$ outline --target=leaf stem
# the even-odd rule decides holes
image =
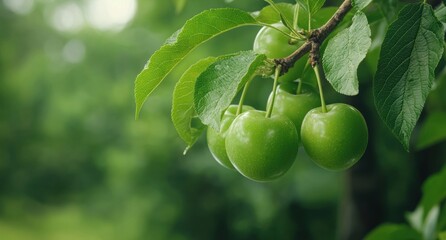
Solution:
[[[278,81],[281,71],[281,65],[278,65],[275,70],[274,82],[273,86],[271,103],[268,109],[266,114],[266,118],[270,118],[272,114],[273,107],[275,102],[277,86],[278,85]]]
[[[315,65],[313,68],[316,75],[319,91],[321,103],[322,112],[324,113],[328,112],[327,111],[326,105],[323,93],[321,77],[321,70],[319,65]]]
[[[311,26],[312,28],[311,23],[311,17],[312,19],[311,11],[309,11],[308,14],[308,31],[311,32]]]
[[[251,78],[245,85],[240,99],[239,102],[238,108],[237,109],[236,116],[238,116],[241,112],[242,114],[243,109],[243,105],[249,88],[250,84],[251,83],[253,78]]]

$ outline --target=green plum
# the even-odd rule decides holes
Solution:
[[[250,179],[256,181],[271,181],[285,174],[292,165],[297,155],[299,139],[296,129],[292,121],[285,116],[281,115],[277,115],[267,118],[264,111],[251,110],[237,116],[227,133],[225,142],[228,156],[233,165],[241,174]]]
[[[327,105],[327,112],[323,112],[321,107],[311,110],[305,117],[302,124],[301,133],[301,137],[302,143],[308,155],[312,158],[315,163],[325,169],[338,171],[347,169],[354,165],[363,155],[366,149],[368,142],[368,132],[367,125],[363,116],[356,108],[346,104],[340,103],[336,104]]]

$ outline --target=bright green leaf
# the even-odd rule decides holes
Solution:
[[[355,95],[359,93],[358,86],[359,86],[357,72],[358,66],[366,56],[367,52],[371,45],[371,31],[365,14],[361,12],[357,12],[353,18],[353,23],[349,28],[342,31],[329,41],[329,42],[323,56],[323,65],[326,75],[326,77],[335,90],[342,94],[349,95]]]
[[[446,112],[434,112],[436,113],[429,114],[426,120],[422,126],[419,135],[417,145],[417,150],[421,150],[431,146],[442,141],[446,140],[446,125],[445,127],[446,119]]]
[[[321,9],[325,2],[325,0],[296,0],[298,4],[308,12],[309,12],[313,15]]]
[[[446,240],[446,231],[442,232],[439,234],[439,240]]]
[[[422,236],[415,230],[405,225],[389,224],[385,224],[380,226],[374,230],[365,237],[365,240],[422,240]]]
[[[433,81],[435,77],[434,71],[443,54],[443,28],[436,18],[430,5],[424,4],[411,4],[403,8],[395,22],[390,25],[382,46],[378,68],[374,81],[374,96],[377,109],[380,116],[407,150],[409,149],[409,143],[410,137],[424,106],[427,96],[431,89]]]
[[[436,236],[437,224],[440,212],[440,207],[437,205],[432,208],[431,209],[427,215],[425,220],[424,223],[423,230],[423,234],[424,240],[432,240],[436,239]]]
[[[424,210],[424,218],[434,206],[438,204],[442,201],[446,199],[446,189],[445,185],[446,181],[446,168],[442,168],[444,169],[440,172],[431,176],[423,183],[423,195],[421,200],[421,204]]]
[[[435,239],[437,224],[439,218],[440,208],[437,204],[436,206],[431,209],[428,214],[426,218],[424,218],[423,208],[422,206],[418,206],[416,210],[406,215],[406,217],[411,227],[418,231],[422,233],[423,237],[424,240],[431,240]]]
[[[198,126],[193,126],[193,119],[197,117],[197,115],[194,106],[194,99],[195,83],[200,74],[207,69],[210,65],[216,61],[216,58],[211,57],[202,60],[193,65],[185,72],[177,83],[174,90],[173,95],[171,117],[174,125],[180,137],[184,140],[187,145],[187,149],[193,145],[201,134],[204,128],[203,124],[199,124]]]
[[[359,11],[360,11],[369,5],[372,1],[373,0],[352,0],[352,4],[355,9]]]
[[[258,12],[254,12],[253,15],[257,21],[264,23],[271,24],[276,23],[281,21],[280,15],[270,6],[267,6]],[[336,7],[326,7],[321,9],[320,9],[316,15],[312,16],[312,28],[318,28],[325,24],[333,15],[337,9]],[[276,5],[284,15],[288,19],[293,19],[294,11],[294,5],[286,3],[278,3]],[[298,26],[300,29],[304,29],[308,28],[308,13],[303,7],[299,8],[299,13]]]
[[[196,81],[194,98],[195,104],[195,108],[199,116],[203,123],[217,130],[218,130],[221,116],[224,110],[228,107],[239,90],[247,81],[253,77],[257,68],[263,65],[266,58],[266,55],[258,55],[251,51],[245,51],[233,55],[221,57],[204,72],[200,76]]]
[[[419,232],[422,232],[423,228],[423,208],[422,206],[418,206],[413,212],[410,212],[406,214],[406,218],[408,222],[411,227]]]
[[[316,15],[312,16],[311,22],[312,24],[312,28],[314,29],[318,28],[322,26],[331,18],[338,8],[334,7],[326,7],[321,9],[320,9]],[[308,27],[308,13],[302,8],[300,8],[299,15],[298,26],[303,29],[307,29]]]
[[[204,42],[220,34],[232,29],[242,26],[256,24],[256,20],[248,13],[241,10],[225,8],[226,9],[213,9],[205,11],[188,20],[184,26],[169,38],[163,46],[151,56],[143,71],[137,77],[135,83],[136,116],[138,116],[144,102],[148,97],[164,79],[169,72],[190,52],[195,48]]]
[[[180,13],[184,8],[186,4],[186,0],[174,0],[175,8],[177,13]]]
[[[280,16],[274,9],[271,5],[269,5],[265,7],[260,11],[252,13],[252,14],[257,21],[269,24],[273,24],[278,22],[282,20]],[[287,19],[293,19],[294,11],[294,5],[287,3],[279,3],[274,5],[278,6],[277,7],[281,12]]]

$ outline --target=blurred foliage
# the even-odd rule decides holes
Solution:
[[[370,146],[365,156],[353,170],[345,173],[328,172],[315,166],[302,151],[292,169],[281,180],[265,184],[252,182],[235,173],[222,168],[213,160],[202,137],[186,157],[182,155],[184,147],[170,120],[171,93],[175,83],[187,66],[206,56],[216,56],[250,48],[258,28],[254,27],[236,30],[215,39],[199,48],[178,67],[148,101],[143,109],[139,120],[134,120],[133,81],[151,54],[190,17],[206,9],[214,7],[235,7],[254,12],[267,4],[261,1],[190,0],[179,6],[184,1],[138,1],[136,15],[122,30],[100,30],[85,21],[90,17],[82,6],[88,1],[4,0],[0,5],[0,238],[8,240],[139,239],[334,239],[337,234],[341,238],[359,223],[358,234],[363,234],[380,221],[404,222],[403,212],[413,210],[420,197],[420,183],[443,164],[444,142],[430,147],[422,153],[406,153],[385,127],[374,110],[371,94],[371,83],[379,51],[379,40],[386,28],[386,20],[376,21],[372,26],[373,36],[378,36],[370,55],[360,67],[361,95],[349,98],[341,97],[327,88],[329,102],[346,101],[358,107],[364,113],[370,128]],[[246,101],[257,108],[264,108],[272,83],[263,79],[254,85]],[[57,9],[65,4],[76,4],[63,17],[80,10],[84,20],[80,28],[59,29],[60,24],[70,26],[70,18],[55,18]],[[443,93],[430,97],[428,105],[443,112],[446,104]],[[366,215],[350,214],[367,206],[370,200],[380,203]],[[12,3],[28,3],[18,8]],[[339,1],[332,2],[328,5],[337,5]]]

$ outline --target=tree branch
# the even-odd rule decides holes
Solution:
[[[338,9],[330,19],[330,20],[321,27],[312,31],[309,38],[302,46],[289,56],[285,58],[279,59],[275,59],[275,63],[282,66],[282,74],[285,74],[289,69],[293,67],[295,62],[297,61],[310,51],[310,59],[312,66],[316,66],[320,59],[319,47],[329,35],[339,24],[343,20],[346,15],[352,8],[352,4],[351,0],[345,0]]]

